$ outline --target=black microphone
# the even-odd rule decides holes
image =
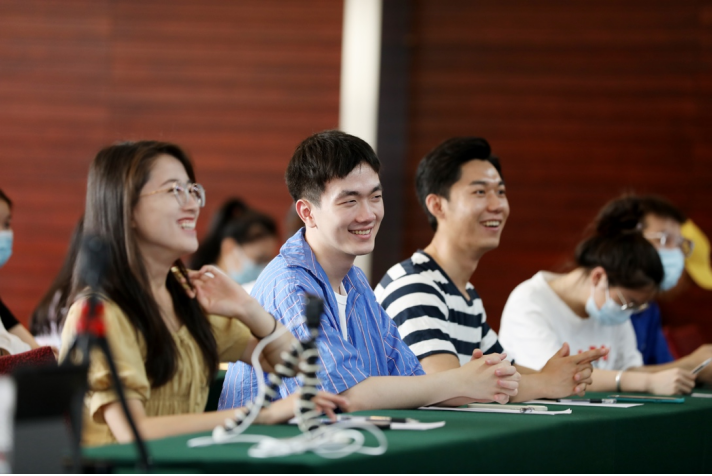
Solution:
[[[84,236],[79,254],[79,276],[82,282],[88,286],[94,292],[98,292],[101,288],[109,263],[109,246],[105,239],[97,235],[88,234]]]

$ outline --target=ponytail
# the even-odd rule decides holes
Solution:
[[[636,289],[658,287],[663,279],[664,272],[657,249],[643,237],[640,224],[644,215],[644,211],[639,199],[634,196],[626,196],[611,202],[602,209],[594,223],[592,235],[578,245],[575,254],[575,261],[578,266],[588,270],[601,266],[605,271],[610,285]]]

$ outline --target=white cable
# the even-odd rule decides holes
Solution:
[[[246,418],[237,426],[231,429],[227,429],[223,426],[218,426],[214,429],[211,437],[196,438],[189,440],[188,446],[203,446],[207,438],[211,438],[213,443],[232,442],[236,442],[235,437],[244,432],[254,421],[257,417],[262,407],[265,395],[265,390],[264,373],[259,361],[259,357],[265,347],[280,337],[289,330],[285,327],[261,340],[255,348],[250,359],[258,377],[258,393],[255,399],[249,408],[249,412]],[[226,426],[234,425],[233,421],[229,419],[225,421]],[[251,438],[248,442],[255,442]]]
[[[254,350],[251,359],[258,378],[258,394],[250,406],[250,410],[246,418],[237,426],[231,429],[219,426],[214,429],[212,436],[193,438],[187,442],[189,447],[198,447],[234,443],[257,443],[248,450],[249,455],[256,458],[264,458],[300,454],[310,451],[324,458],[333,459],[341,458],[354,453],[370,455],[384,454],[388,446],[387,440],[382,430],[373,424],[360,421],[343,421],[321,427],[312,431],[307,431],[295,437],[280,439],[264,435],[248,435],[242,434],[254,421],[262,407],[265,396],[265,388],[264,373],[259,361],[259,356],[266,346],[288,331],[284,328],[261,340]],[[365,430],[373,435],[379,443],[377,447],[364,446],[365,436],[356,429]],[[307,366],[299,369],[306,372],[318,370],[318,366]],[[226,425],[234,425],[233,420],[226,420]],[[313,416],[305,414],[303,419],[308,420]],[[294,411],[299,419],[300,411]],[[305,424],[300,421],[300,428]],[[319,382],[308,382],[313,385]],[[299,405],[299,399],[294,406]]]

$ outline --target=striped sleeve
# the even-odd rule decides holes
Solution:
[[[401,337],[419,359],[432,355],[442,353],[454,354],[457,358],[458,353],[453,343],[447,323],[448,310],[447,305],[439,290],[431,284],[424,281],[417,275],[408,275],[389,283],[378,296],[385,311],[393,320],[397,326]]]

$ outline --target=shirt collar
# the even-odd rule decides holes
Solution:
[[[305,238],[305,229],[303,226],[280,249],[280,253],[289,267],[299,267],[307,270],[328,288],[328,278],[323,268],[319,263],[313,251]],[[355,267],[351,266],[346,276],[342,281],[347,292],[349,292],[353,284],[359,281],[357,276]]]

